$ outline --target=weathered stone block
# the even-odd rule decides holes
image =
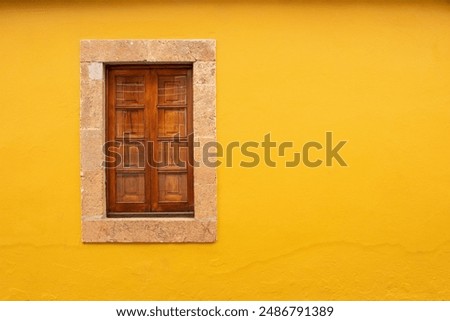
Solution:
[[[85,218],[82,222],[83,231],[82,236],[83,242],[126,242],[130,243],[143,242],[168,243],[195,242],[214,242],[216,238],[216,222],[212,220],[178,219],[163,218],[157,219],[114,219],[106,218],[102,219],[94,218]]]
[[[82,40],[80,45],[81,47],[81,62],[131,62],[146,61],[147,53],[147,45],[146,41],[140,40]]]
[[[81,168],[82,172],[88,171],[103,170],[102,163],[104,159],[103,152],[104,134],[102,130],[96,129],[80,129],[81,151]]]
[[[97,129],[104,130],[104,80],[90,80],[88,77],[87,64],[83,64],[81,68],[81,80],[80,89],[81,93],[80,104],[80,129]]]
[[[193,69],[193,73],[194,77],[193,78],[194,84],[198,84],[215,85],[216,73],[216,65],[215,61],[198,61],[194,64]]]
[[[153,40],[147,42],[148,57],[145,59],[150,62],[184,62],[207,61],[215,61],[215,40]]]
[[[95,171],[86,171],[81,173],[81,188],[82,208],[82,212],[83,216],[97,216],[105,214],[105,178],[104,171],[100,170]]]
[[[215,218],[217,211],[217,190],[215,184],[194,184],[195,211],[195,217],[198,219],[203,219],[208,218],[212,219]]]

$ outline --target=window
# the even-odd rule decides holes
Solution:
[[[113,66],[107,69],[107,135],[109,165],[107,171],[107,216],[112,217],[155,216],[181,216],[194,217],[193,190],[192,79],[192,66],[151,66]]]
[[[202,161],[201,147],[207,143],[216,141],[215,126],[215,40],[83,40],[80,44],[80,96],[81,197],[82,237],[83,242],[214,242],[216,238],[216,169],[205,165]]]

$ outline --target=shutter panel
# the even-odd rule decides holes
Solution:
[[[192,78],[190,70],[168,69],[163,70],[157,69],[156,73],[157,81],[157,99],[155,115],[157,122],[155,137],[159,165],[154,174],[154,187],[157,192],[153,194],[153,206],[155,211],[193,211],[193,193],[192,144],[188,142],[188,138],[192,131]]]
[[[108,99],[107,138],[111,150],[121,156],[116,168],[107,168],[107,179],[108,207],[110,212],[143,212],[150,209],[146,202],[150,197],[150,186],[147,182],[148,170],[145,164],[145,141],[149,134],[146,124],[148,120],[147,112],[149,108],[149,104],[146,98],[148,91],[147,87],[149,79],[145,70],[135,69],[131,70],[113,70],[108,75]]]

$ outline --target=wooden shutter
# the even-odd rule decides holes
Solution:
[[[193,196],[192,101],[192,68],[184,66],[143,66],[135,67],[125,66],[119,67],[115,66],[108,69],[107,86],[107,138],[106,153],[109,166],[107,170],[107,194],[108,212],[110,216],[140,216],[145,215],[172,216],[179,215],[188,216],[193,215]],[[112,160],[116,161],[113,165]]]

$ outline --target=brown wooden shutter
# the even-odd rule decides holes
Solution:
[[[125,66],[108,68],[107,87],[107,158],[116,160],[115,166],[107,167],[107,188],[108,212],[110,216],[169,215],[193,215],[193,196],[192,101],[192,68],[183,66],[143,66],[135,67]]]

